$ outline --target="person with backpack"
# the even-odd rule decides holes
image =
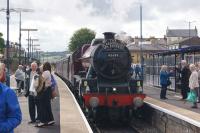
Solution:
[[[40,71],[41,71],[41,77],[39,83],[39,88],[37,90],[38,94],[37,98],[38,96],[39,112],[38,121],[35,126],[38,127],[42,127],[46,125],[53,125],[55,123],[53,115],[51,106],[52,90],[52,86],[51,71],[51,67],[50,63],[46,62],[43,66]]]

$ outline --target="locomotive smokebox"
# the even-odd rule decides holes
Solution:
[[[111,32],[106,32],[102,33],[104,34],[104,39],[106,40],[111,39],[115,39],[115,33]]]
[[[105,82],[109,81],[110,83],[111,79],[113,83],[116,82],[118,83],[123,80],[120,79],[127,80],[128,80],[127,76],[129,72],[129,70],[131,66],[131,57],[128,49],[121,41],[115,40],[115,33],[111,32],[105,32],[104,35],[104,39],[103,43],[99,44],[93,52],[92,51],[91,58],[91,64],[94,70],[98,77],[100,82]]]

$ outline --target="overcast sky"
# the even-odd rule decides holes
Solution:
[[[143,7],[143,36],[146,37],[152,36],[159,37],[163,37],[165,34],[167,26],[170,28],[188,28],[188,21],[196,21],[190,24],[192,29],[196,25],[198,29],[200,26],[200,19],[199,15],[200,9],[200,0],[140,0],[142,1],[136,0],[10,0],[10,8],[17,8],[34,9],[34,12],[30,13],[22,13],[22,28],[36,28],[39,30],[36,32],[31,32],[31,38],[38,38],[41,50],[46,51],[62,51],[67,49],[67,45],[70,38],[77,29],[85,27],[89,28],[97,32],[97,37],[102,37],[102,32],[108,31],[119,32],[123,31],[132,36],[139,36],[140,32],[139,17],[139,3],[142,3]],[[10,22],[10,40],[16,42],[18,41],[19,35],[19,14],[12,12]],[[6,35],[6,22],[5,13],[0,12],[0,32],[3,32],[5,39]],[[22,34],[22,42],[23,47],[27,47],[26,37],[27,39],[27,33],[23,31]],[[0,8],[6,8],[6,0],[0,0]]]

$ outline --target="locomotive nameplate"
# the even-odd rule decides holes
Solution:
[[[124,49],[124,45],[120,42],[117,40],[113,39],[109,39],[105,41],[103,47],[105,49]]]

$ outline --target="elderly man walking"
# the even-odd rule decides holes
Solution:
[[[181,69],[177,69],[177,70],[180,74],[181,86],[181,92],[182,98],[184,101],[187,97],[187,93],[190,91],[189,86],[189,80],[191,72],[187,63],[186,60],[182,60],[181,63]]]
[[[36,62],[32,62],[34,63],[31,63],[31,68],[32,69],[28,70],[27,74],[26,83],[26,92],[25,96],[28,97],[29,113],[31,120],[30,122],[29,120],[29,124],[34,124],[36,121],[36,111],[38,111],[37,109],[38,101],[35,95],[33,93],[32,94],[30,90],[31,84],[33,81],[34,76],[37,75],[38,66]]]
[[[0,133],[13,133],[14,128],[16,128],[21,122],[22,116],[20,108],[15,92],[10,88],[2,83],[3,82],[5,81],[1,80],[6,78],[2,76],[5,76],[5,68],[3,63],[0,63],[0,80],[1,78],[0,87]]]

